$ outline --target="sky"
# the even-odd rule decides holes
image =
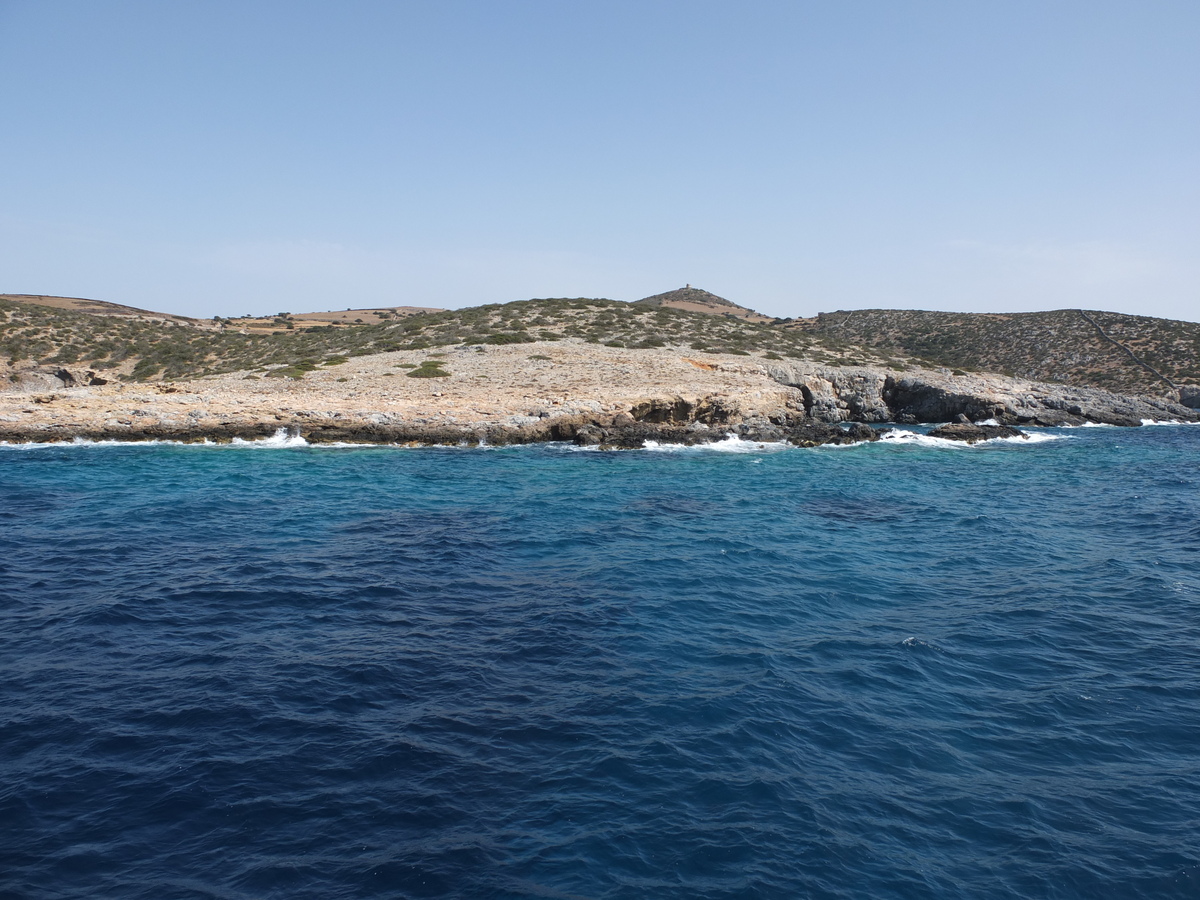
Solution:
[[[422,0],[415,2],[0,0],[0,292],[80,296],[202,317],[401,305],[459,307],[539,297],[605,297],[631,301],[690,283],[773,316],[880,307],[1002,312],[1079,307],[1200,321],[1200,3],[1163,0],[722,0]]]

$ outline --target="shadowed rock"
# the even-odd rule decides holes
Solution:
[[[776,382],[800,389],[808,416],[817,421],[832,423],[850,421],[911,424],[948,422],[962,416],[973,422],[993,420],[1000,424],[1044,426],[1080,425],[1086,422],[1135,427],[1145,420],[1200,421],[1200,411],[1162,398],[1115,394],[1101,389],[1033,382],[997,375],[956,376],[932,370],[901,375],[876,367],[819,367],[800,364],[772,364],[765,369]],[[1200,405],[1200,397],[1186,396]]]

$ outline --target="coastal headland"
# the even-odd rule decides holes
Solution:
[[[0,394],[0,440],[10,442],[93,440],[219,441],[267,438],[282,429],[316,443],[514,444],[556,440],[611,448],[640,447],[647,440],[693,444],[728,438],[812,445],[874,440],[886,424],[954,423],[943,436],[970,441],[1012,433],[1009,428],[1098,424],[1136,426],[1145,421],[1199,421],[1194,388],[1174,382],[1155,392],[1130,392],[952,368],[859,341],[852,345],[822,340],[820,332],[797,332],[795,322],[729,314],[726,306],[705,314],[698,290],[689,288],[682,309],[663,308],[664,294],[642,307],[610,301],[559,301],[558,319],[547,308],[517,304],[482,308],[491,318],[467,334],[452,312],[385,313],[372,323],[297,327],[281,313],[278,342],[237,328],[237,320],[149,322],[127,312],[119,327],[151,328],[150,338],[204,340],[207,353],[187,366],[147,365],[165,354],[143,334],[143,352],[101,356],[103,340],[119,345],[93,313],[40,305],[38,315],[23,317],[32,306],[13,299],[2,301],[9,375]],[[25,359],[14,348],[14,335],[43,343]],[[96,351],[78,350],[84,325],[97,329]],[[291,363],[278,349],[293,343]],[[227,347],[250,347],[241,358]]]

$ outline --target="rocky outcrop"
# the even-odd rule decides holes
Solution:
[[[1017,429],[1010,426],[998,425],[981,425],[970,423],[953,423],[938,427],[929,432],[930,437],[963,442],[974,444],[982,441],[1005,438],[1028,438],[1025,434]]]
[[[1179,388],[1179,400],[1180,404],[1191,409],[1200,410],[1200,386],[1190,385],[1185,385]]]
[[[1145,420],[1200,421],[1198,409],[1159,398],[1121,395],[1097,389],[1024,381],[1003,376],[957,376],[930,371],[904,375],[872,367],[810,368],[799,365],[776,365],[767,367],[767,373],[777,382],[799,389],[807,415],[817,421],[833,423],[851,421],[877,423],[890,421],[905,424],[949,422],[961,416],[972,422],[995,420],[998,424],[1045,426],[1079,425],[1087,422],[1135,427]],[[1186,398],[1200,407],[1200,397],[1189,393]]]
[[[75,371],[65,368],[58,368],[53,372],[54,378],[61,382],[63,387],[88,386],[101,386],[109,383],[108,379],[99,376],[96,372],[91,370],[81,371]]]
[[[693,446],[727,439],[731,436],[754,442],[786,442],[803,447],[813,447],[830,444],[842,445],[880,440],[881,432],[863,423],[855,423],[847,428],[823,423],[795,423],[787,425],[741,423],[732,427],[710,428],[698,422],[688,426],[655,426],[635,422],[628,424],[616,422],[608,426],[588,425],[577,428],[573,440],[576,445],[616,449],[630,449],[643,447],[649,441]]]
[[[707,398],[697,401],[690,401],[681,397],[669,399],[654,399],[633,405],[630,410],[629,415],[633,421],[649,424],[668,425],[681,425],[696,422],[710,425],[727,423],[739,417],[741,411],[734,405],[724,402],[719,398]]]
[[[904,423],[926,423],[950,421],[962,415],[971,421],[1003,418],[1007,412],[1006,399],[993,390],[990,385],[972,384],[957,384],[952,381],[933,381],[926,377],[891,378],[885,389],[893,420]]]

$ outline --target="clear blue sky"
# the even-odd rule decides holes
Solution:
[[[405,304],[455,307],[544,296],[600,296],[632,300],[689,282],[770,314],[789,317],[867,306],[1010,312],[1080,306],[1200,321],[1200,3],[1151,0],[794,0],[790,2],[447,0],[404,2],[0,0],[0,291],[84,296],[200,316]]]

